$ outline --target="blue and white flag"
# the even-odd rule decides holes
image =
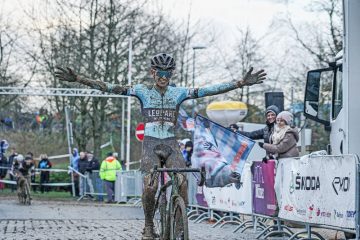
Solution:
[[[183,130],[188,131],[194,131],[195,129],[195,123],[193,118],[189,117],[185,110],[184,109],[180,107],[178,117],[177,122]]]
[[[207,187],[223,187],[230,183],[235,183],[239,188],[240,184],[240,178],[246,160],[251,150],[255,143],[253,140],[232,131],[202,116],[198,115],[195,120],[194,147],[194,151],[192,157],[192,166],[200,168],[205,168],[206,172],[206,181],[205,183]]]

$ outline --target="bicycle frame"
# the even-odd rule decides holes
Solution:
[[[175,229],[173,229],[172,219],[175,215],[176,208],[174,210],[174,205],[181,203],[181,212],[186,211],[184,201],[179,193],[179,180],[177,176],[178,173],[191,172],[201,172],[201,170],[196,168],[158,168],[155,166],[152,173],[152,177],[150,183],[151,186],[155,179],[156,173],[160,173],[160,183],[159,190],[157,195],[156,200],[154,211],[154,217],[157,209],[159,209],[160,215],[160,230],[159,234],[161,239],[174,239],[174,235]],[[184,239],[188,239],[188,232],[187,219],[183,219],[184,229]],[[169,186],[173,186],[172,187],[168,202],[166,196],[166,191]],[[165,172],[168,173],[171,178],[168,182],[165,183]]]

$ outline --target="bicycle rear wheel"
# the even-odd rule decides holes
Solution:
[[[167,202],[166,199],[166,195],[167,194],[163,193],[159,196],[159,199],[157,203],[156,202],[155,216],[154,214],[155,228],[155,232],[159,237],[160,240],[170,239],[169,238],[169,227],[167,223],[168,221],[166,211]]]
[[[185,204],[183,199],[180,197],[176,197],[173,202],[171,217],[170,222],[171,227],[170,230],[171,235],[171,239],[182,240],[188,240],[189,238],[188,222]]]

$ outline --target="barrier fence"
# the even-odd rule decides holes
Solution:
[[[306,156],[302,158],[295,158],[281,159],[277,162],[270,160],[267,164],[260,162],[253,162],[251,168],[245,167],[242,176],[242,187],[238,190],[232,185],[219,189],[198,188],[191,183],[192,187],[188,192],[196,190],[196,198],[191,198],[190,205],[189,219],[198,222],[205,220],[212,219],[217,222],[212,227],[221,227],[228,223],[237,224],[234,230],[243,232],[249,228],[259,232],[256,238],[266,238],[280,234],[290,239],[295,239],[301,234],[307,234],[308,239],[314,236],[323,239],[319,234],[313,231],[313,227],[331,229],[356,234],[356,239],[359,239],[359,220],[358,216],[359,204],[359,160],[357,155],[325,156]],[[303,227],[296,232],[287,225],[291,223]],[[249,216],[251,220],[245,221],[238,216]],[[216,211],[223,211],[223,217],[216,216]],[[239,204],[245,206],[250,201],[250,212],[248,207],[240,208]],[[190,177],[189,183],[193,181]]]
[[[62,169],[41,169],[35,168],[37,169],[34,169],[36,175],[41,175],[41,172],[48,172],[52,175],[49,176],[49,180],[45,180],[47,181],[43,183],[40,183],[40,181],[36,182],[31,182],[31,186],[37,186],[56,187],[71,187],[73,184],[70,178],[70,176],[64,178],[68,178],[70,180],[67,182],[54,182],[54,177],[56,180],[57,176],[53,174],[56,173],[66,173],[67,176],[68,170]],[[2,183],[12,185],[16,185],[16,181],[11,177],[9,173],[7,173],[4,179],[0,179],[0,183]],[[6,166],[0,166],[0,170],[10,171],[10,167]]]
[[[116,171],[116,179],[114,189],[114,198],[116,202],[129,203],[138,205],[141,201],[142,189],[142,176],[140,171]],[[90,173],[88,172],[83,174],[70,167],[68,168],[74,172],[75,178],[75,182],[78,186],[80,190],[79,192],[80,196],[77,201],[79,201],[87,197],[95,198],[100,201],[104,200],[103,196],[106,196],[106,188],[104,182],[100,178],[98,170],[95,170]]]
[[[95,200],[102,201],[105,199],[102,197],[106,195],[106,191],[104,182],[100,179],[99,172],[99,170],[94,170],[90,172],[87,172],[83,174],[70,167],[68,168],[73,171],[74,177],[74,185],[78,187],[79,191],[79,198],[76,200],[79,201],[84,198],[89,197]]]
[[[305,233],[308,238],[316,237],[323,239],[319,234],[313,231],[313,227],[332,229],[354,234],[359,239],[359,174],[359,159],[357,155],[326,156],[322,155],[308,155],[301,158],[288,158],[277,161],[271,160],[267,163],[255,162],[245,164],[241,179],[242,183],[240,189],[236,189],[232,184],[222,188],[216,188],[198,187],[193,174],[188,174],[189,220],[200,222],[206,220],[215,220],[213,227],[222,227],[228,223],[235,224],[234,232],[239,231],[243,232],[249,229],[258,232],[257,238],[266,238],[280,234],[290,239],[294,239]],[[115,201],[120,202],[126,202],[140,205],[142,190],[142,174],[138,171],[117,172],[117,177],[115,185]],[[100,196],[105,195],[105,189],[97,170],[85,175],[77,172],[79,179],[83,179],[83,196],[89,195]],[[295,232],[287,226],[289,222],[303,226]],[[245,220],[244,216],[248,216],[249,220]],[[46,184],[51,186],[56,183]],[[5,179],[0,181],[9,182]],[[49,171],[60,171],[53,169]]]
[[[128,202],[136,204],[140,203],[143,188],[142,181],[142,175],[140,171],[136,171],[132,170],[134,171],[127,171],[117,172],[117,178],[115,184],[115,201],[120,202]]]

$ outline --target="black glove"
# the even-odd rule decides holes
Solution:
[[[258,142],[258,144],[262,149],[264,144],[263,142]]]
[[[268,160],[267,156],[265,156],[262,160],[263,163],[267,164]]]

